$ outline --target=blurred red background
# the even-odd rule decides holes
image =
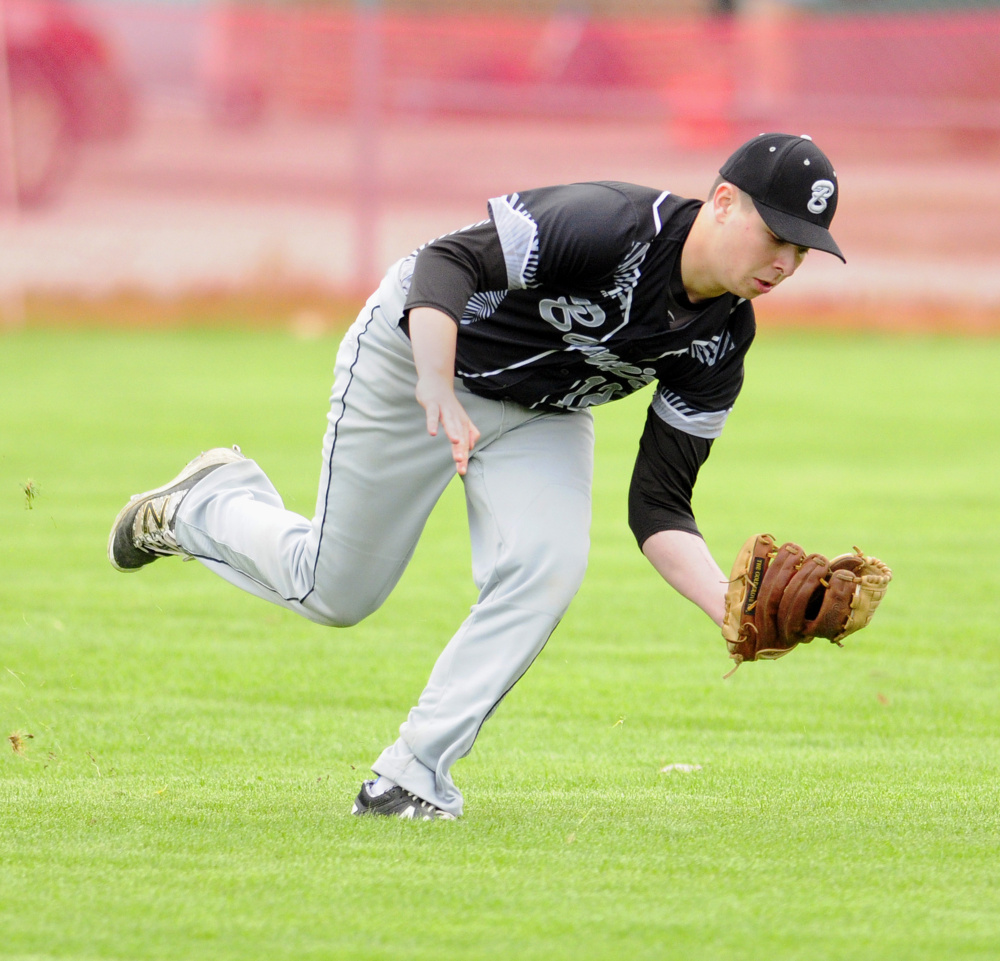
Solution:
[[[353,298],[366,293],[389,263],[431,237],[484,217],[487,197],[537,185],[583,179],[631,180],[703,197],[723,160],[743,139],[765,130],[809,133],[835,160],[843,194],[834,229],[849,264],[818,254],[766,310],[775,317],[837,316],[875,325],[914,322],[985,329],[1000,328],[1000,200],[992,183],[1000,160],[1000,10],[861,14],[764,0],[738,5],[735,14],[687,3],[681,15],[614,16],[571,9],[470,13],[364,2],[320,7],[2,0],[4,68],[0,71],[0,295],[7,324],[33,319],[33,304],[46,298],[102,304],[123,293],[157,302],[203,294],[310,291],[319,297]]]

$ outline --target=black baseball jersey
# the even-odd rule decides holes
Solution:
[[[416,253],[405,309],[430,305],[446,312],[459,324],[455,372],[470,391],[488,397],[511,399],[531,408],[568,412],[609,402],[656,382],[630,490],[630,524],[640,544],[659,529],[697,530],[689,502],[694,481],[742,386],[744,357],[756,332],[752,304],[730,293],[698,304],[689,301],[680,280],[680,253],[702,202],[630,183],[602,182],[539,188],[490,200],[490,219],[427,244]]]

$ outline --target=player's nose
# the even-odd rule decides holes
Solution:
[[[791,244],[783,244],[778,250],[773,266],[785,277],[790,277],[796,270],[802,261],[802,258],[797,247]]]

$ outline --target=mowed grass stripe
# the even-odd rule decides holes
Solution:
[[[647,396],[599,409],[593,545],[588,578],[574,606],[529,674],[510,695],[455,773],[467,796],[467,817],[454,824],[419,825],[352,819],[349,805],[374,756],[392,738],[440,649],[473,600],[460,484],[450,487],[397,591],[383,609],[356,628],[331,632],[240,593],[196,565],[166,560],[133,577],[114,573],[104,554],[109,523],[128,494],[163,482],[201,448],[236,442],[262,463],[293,510],[312,512],[336,338],[303,341],[279,332],[23,331],[0,338],[0,734],[21,739],[0,741],[0,956],[6,960],[468,958],[886,959],[994,958],[1000,939],[996,602],[996,522],[1000,514],[1000,340],[765,332],[750,355],[745,390],[699,481],[695,503],[703,533],[724,568],[749,532],[762,529],[831,554],[859,545],[889,562],[897,577],[871,628],[837,648],[819,641],[776,663],[746,664],[727,682],[724,645],[705,616],[661,585],[625,527],[625,495]],[[668,764],[696,764],[700,770],[661,772]]]

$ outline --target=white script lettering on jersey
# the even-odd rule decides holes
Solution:
[[[605,377],[595,375],[575,385],[573,389],[559,400],[553,402],[553,406],[563,408],[577,410],[593,406],[599,406],[618,398],[626,396],[626,391],[622,384],[607,380]]]
[[[812,188],[812,196],[807,205],[808,210],[814,214],[819,214],[826,210],[828,203],[828,198],[832,197],[835,191],[835,186],[830,180],[822,179],[813,183]]]
[[[626,380],[633,390],[637,390],[653,382],[656,377],[656,369],[651,367],[643,368],[622,359],[598,341],[585,335],[566,333],[562,339],[573,349],[585,354],[587,364]]]
[[[557,299],[542,299],[539,304],[539,310],[541,317],[562,332],[570,331],[575,323],[588,328],[600,327],[607,317],[603,309],[586,298],[570,297],[569,302],[563,295]]]

